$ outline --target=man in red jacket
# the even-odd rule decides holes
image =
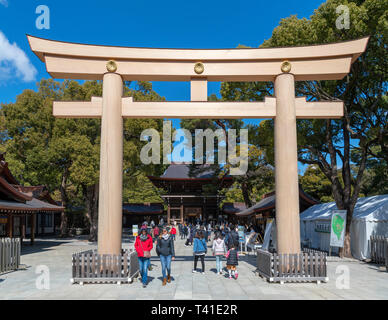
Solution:
[[[147,232],[147,227],[142,226],[140,233],[135,242],[135,249],[137,253],[139,262],[140,272],[142,278],[143,288],[145,288],[147,284],[148,268],[150,264],[151,251],[153,247],[153,241],[151,236]]]

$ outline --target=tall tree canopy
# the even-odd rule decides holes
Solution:
[[[332,195],[339,209],[347,209],[347,220],[345,244],[342,254],[350,256],[350,227],[353,211],[361,190],[364,171],[373,162],[382,165],[374,167],[386,176],[384,181],[388,180],[386,175],[388,138],[387,111],[387,82],[388,60],[387,42],[388,32],[388,0],[357,0],[353,1],[335,0],[328,0],[319,7],[309,19],[292,16],[281,20],[279,26],[275,28],[270,39],[264,41],[261,47],[269,47],[309,45],[345,41],[370,35],[367,51],[352,65],[349,75],[340,81],[301,81],[296,83],[296,96],[307,96],[309,100],[343,100],[345,104],[345,116],[339,120],[298,120],[298,157],[302,163],[317,165],[330,182]],[[223,99],[234,100],[257,101],[273,92],[273,83],[223,83],[221,90]],[[273,127],[273,121],[262,121],[258,129],[262,135],[269,137],[261,147],[266,148],[268,162],[273,161]],[[338,29],[335,22],[339,17],[336,10],[339,5],[348,6],[350,15],[350,29]],[[352,170],[352,162],[356,166],[358,170]]]
[[[82,84],[75,81],[65,81],[61,84],[49,79],[40,82],[38,91],[26,90],[19,95],[15,103],[2,104],[0,122],[0,133],[2,151],[7,151],[7,160],[12,171],[20,182],[27,185],[46,184],[51,192],[57,191],[60,195],[59,199],[66,208],[61,218],[61,233],[64,237],[68,231],[68,223],[69,213],[73,208],[83,204],[85,208],[86,220],[90,226],[90,238],[95,241],[97,234],[97,220],[100,136],[100,119],[55,119],[52,114],[52,105],[54,100],[80,101],[90,101],[91,96],[102,96],[102,83],[97,81],[87,81]],[[140,199],[133,199],[135,186],[133,182],[139,180],[139,175],[152,174],[160,174],[163,169],[161,165],[154,165],[144,166],[140,160],[140,148],[145,144],[139,140],[143,129],[152,128],[162,131],[162,120],[148,119],[124,119],[124,182],[123,201],[128,202]],[[147,82],[138,82],[134,87],[127,83],[124,89],[124,96],[133,96],[136,101],[160,101],[164,99],[152,90],[152,85]],[[142,183],[144,201],[154,201],[158,198],[158,194],[152,185]]]

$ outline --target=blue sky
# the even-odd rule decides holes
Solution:
[[[40,79],[49,77],[42,62],[31,52],[25,34],[62,41],[107,45],[178,48],[233,48],[241,44],[257,47],[266,39],[270,38],[273,30],[282,18],[297,14],[299,18],[310,17],[324,0],[296,0],[292,1],[278,0],[269,1],[257,0],[210,0],[168,0],[162,1],[146,0],[112,0],[108,1],[92,0],[68,0],[64,1],[52,0],[0,0],[0,103],[10,103],[25,89],[36,89],[36,84]],[[158,93],[170,100],[189,100],[190,90],[188,83],[154,82],[153,87]],[[38,5],[46,5],[50,10],[50,30],[38,30],[35,23],[38,16],[35,12]],[[219,94],[220,83],[209,83],[209,94]],[[179,119],[173,122],[174,127],[179,127]],[[250,123],[258,120],[245,120]]]

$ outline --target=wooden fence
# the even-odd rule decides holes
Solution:
[[[305,253],[310,254],[310,253],[314,254],[318,253],[319,254],[328,254],[328,252],[327,251],[323,251],[318,249],[310,248],[304,247],[306,248],[302,248],[302,252]]]
[[[370,238],[371,258],[372,262],[378,264],[385,264],[388,272],[388,238],[387,238],[383,236],[371,236]]]
[[[0,273],[6,272],[18,269],[20,264],[20,253],[21,249],[20,242],[20,238],[0,238]]]
[[[315,282],[320,283],[321,281],[326,282],[328,281],[327,272],[327,256],[324,252],[293,254],[278,254],[259,249],[257,252],[257,271],[259,275],[265,278],[270,282],[278,282],[282,283],[287,282]]]
[[[124,283],[132,283],[133,279],[139,274],[139,265],[136,252],[132,250],[124,250],[121,255],[112,255],[106,254],[102,255],[98,254],[96,250],[90,250],[83,252],[72,254],[72,277],[71,282],[80,284],[87,283],[102,283],[115,282],[119,284]]]

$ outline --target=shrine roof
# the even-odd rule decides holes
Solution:
[[[202,165],[194,166],[195,170],[191,170],[191,165],[182,163],[172,163],[160,177],[148,176],[152,180],[178,181],[185,180],[183,181],[207,180],[211,180],[216,178],[219,179],[224,179],[231,180],[232,178],[231,176],[227,176],[220,178],[215,176],[216,172],[211,166],[206,164]]]
[[[50,204],[32,197],[31,200],[25,202],[25,203],[13,201],[0,200],[0,211],[5,212],[18,213],[47,212],[61,212],[65,209],[59,206]]]
[[[232,203],[224,203],[222,210],[227,214],[233,214],[244,210],[247,208],[245,204],[246,203],[240,202],[236,202]]]
[[[49,191],[45,185],[33,186],[32,186],[13,185],[16,189],[23,193],[40,200],[49,203],[53,205],[58,205],[58,204],[51,196],[49,192]]]
[[[264,195],[262,199],[257,203],[251,207],[236,213],[236,216],[247,216],[269,210],[271,210],[275,209],[276,205],[276,196],[274,191]],[[304,192],[304,191],[300,186],[299,188],[299,199],[310,205],[314,205],[319,203],[319,201],[313,198]]]
[[[46,187],[44,186],[33,186],[27,187],[19,185],[18,181],[13,176],[8,167],[8,163],[4,160],[4,154],[0,154],[0,212],[30,212],[28,213],[38,211],[42,212],[63,211],[63,207],[56,205],[55,201],[50,196]],[[46,199],[50,202],[41,201]]]
[[[123,204],[123,213],[136,214],[162,214],[164,209],[163,204],[161,203],[127,203]]]
[[[160,177],[163,178],[175,178],[186,179],[207,178],[213,178],[215,173],[210,167],[210,166],[203,165],[204,171],[201,171],[203,170],[197,172],[192,175],[190,175],[190,165],[184,164],[171,164],[166,170],[162,176]],[[208,167],[208,169],[205,168]]]

